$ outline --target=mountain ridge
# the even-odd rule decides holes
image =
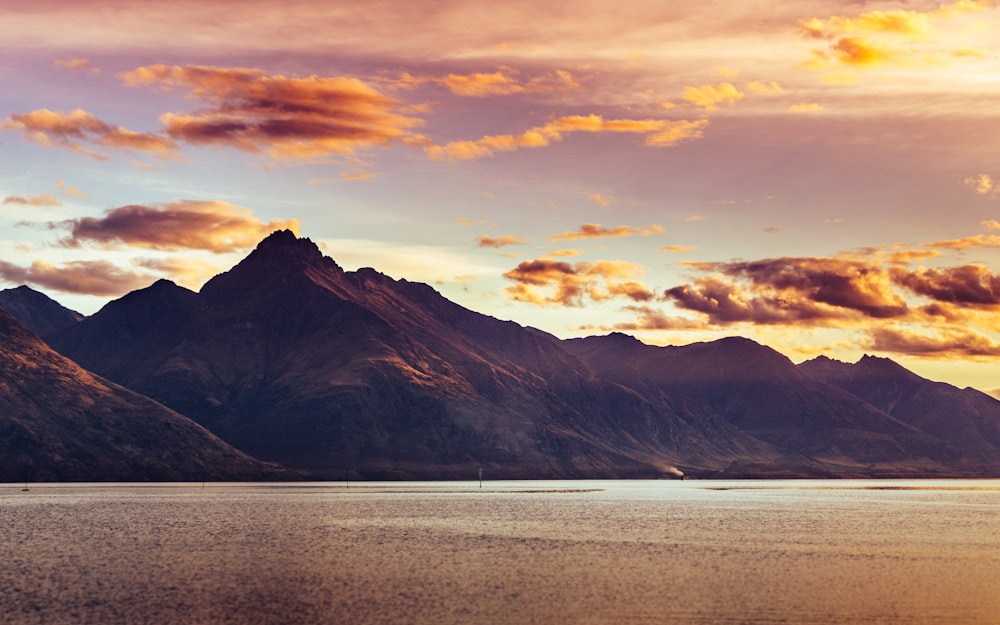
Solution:
[[[46,337],[57,349],[86,366],[176,409],[253,455],[328,477],[349,470],[381,477],[460,477],[484,466],[496,477],[652,477],[682,472],[702,476],[748,475],[861,476],[968,474],[975,471],[958,443],[924,431],[914,419],[900,419],[836,384],[811,377],[782,354],[741,336],[685,346],[651,347],[625,334],[562,340],[541,331],[465,309],[424,284],[394,279],[369,268],[346,272],[311,241],[280,230],[266,237],[244,260],[208,281],[198,293],[163,284],[152,290],[165,298],[155,306],[142,306],[143,298],[126,295],[80,323]],[[980,405],[983,420],[1000,422],[1000,403]],[[977,456],[983,473],[1000,473],[998,464]],[[105,328],[129,328],[127,341]]]

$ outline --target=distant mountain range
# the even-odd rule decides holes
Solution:
[[[481,466],[491,478],[657,477],[952,476],[1000,475],[1000,401],[979,392],[928,381],[887,360],[866,358],[854,365],[821,358],[798,365],[771,349],[741,337],[677,347],[654,347],[622,334],[568,340],[470,311],[450,301],[427,285],[392,279],[370,268],[347,273],[308,240],[283,230],[266,237],[246,259],[194,292],[164,280],[111,302],[94,315],[43,335],[48,344],[81,366],[175,410],[250,455],[320,478],[340,478],[347,473],[364,478],[473,478]]]

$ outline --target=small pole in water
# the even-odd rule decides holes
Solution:
[[[479,487],[481,490],[482,486],[483,470],[482,466],[481,466],[478,471],[479,483]]]
[[[349,468],[348,468],[346,469],[345,470],[345,488],[349,488]]]
[[[28,475],[27,471],[25,471],[24,476],[24,487],[21,492],[28,492],[29,490],[27,483],[28,479]]]

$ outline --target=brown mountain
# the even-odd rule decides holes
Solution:
[[[351,469],[367,477],[472,477],[482,465],[490,477],[650,477],[680,470],[700,476],[938,475],[1000,473],[997,463],[980,457],[968,465],[961,448],[910,419],[899,418],[840,387],[809,377],[779,353],[748,340],[737,338],[682,347],[653,347],[622,335],[563,341],[543,332],[473,312],[447,300],[427,285],[389,278],[369,268],[347,273],[309,241],[283,230],[268,237],[240,264],[207,282],[198,294],[164,281],[116,300],[74,326],[46,337],[49,343],[84,366],[187,415],[245,452],[323,477],[336,477]]]
[[[197,294],[163,281],[114,301],[75,327],[49,337],[49,342],[84,366],[151,397],[192,418],[250,454],[329,477],[350,468],[373,476],[469,477],[484,465],[488,475],[518,477],[658,475],[682,461],[691,466],[717,467],[767,446],[720,422],[718,431],[705,432],[673,412],[667,397],[652,401],[621,385],[601,379],[549,334],[475,313],[450,302],[428,286],[387,277],[369,268],[347,273],[309,241],[286,231],[273,234],[235,268],[210,280]]]
[[[851,364],[821,357],[799,364],[799,369],[809,377],[843,388],[898,419],[950,443],[961,449],[964,456],[988,459],[1000,457],[1000,400],[972,388],[961,389],[945,383],[930,381],[915,374],[889,359],[865,355],[858,362]]]
[[[36,334],[40,336],[72,326],[83,318],[81,314],[65,307],[45,295],[27,286],[23,285],[12,289],[0,290],[0,308],[6,311],[23,323]]]
[[[756,439],[769,443],[782,452],[783,458],[776,460],[747,458],[746,464],[765,466],[769,463],[781,471],[793,466],[802,471],[832,474],[900,475],[948,472],[961,459],[957,449],[908,422],[896,418],[851,393],[804,375],[788,358],[771,349],[744,338],[735,337],[707,343],[662,347],[647,345],[623,334],[568,340],[565,346],[604,378],[624,384],[647,396],[654,394],[669,396],[688,413],[725,420]],[[738,472],[748,470],[739,463],[732,470]]]
[[[149,399],[92,374],[51,349],[24,325],[4,311],[0,311],[0,482],[12,482],[27,478],[33,481],[252,480],[291,477],[291,473],[260,462],[236,450],[190,420]]]

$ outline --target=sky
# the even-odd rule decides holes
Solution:
[[[852,363],[866,353],[891,358],[927,378],[988,390],[1000,387],[1000,9],[993,0],[829,1],[702,0],[698,2],[506,0],[502,3],[438,0],[347,2],[320,0],[163,1],[0,0],[0,289],[25,284],[82,313],[92,314],[109,301],[164,277],[193,290],[239,261],[269,232],[286,227],[312,240],[346,270],[370,266],[394,278],[425,282],[465,307],[566,338],[622,331],[654,345],[685,344],[740,334],[770,346],[799,362],[822,354]]]

